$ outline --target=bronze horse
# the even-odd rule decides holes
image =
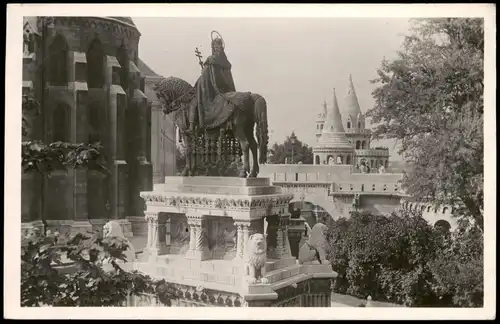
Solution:
[[[267,105],[265,100],[261,95],[254,93],[247,93],[250,99],[243,102],[241,105],[235,106],[233,111],[227,119],[215,128],[203,130],[210,134],[221,134],[227,131],[231,131],[233,136],[238,142],[241,148],[243,155],[243,167],[239,172],[239,177],[257,177],[259,170],[259,164],[265,164],[267,157],[268,134],[267,115]],[[185,144],[186,150],[186,165],[181,176],[193,176],[195,164],[192,153],[197,137],[200,135],[196,127],[192,128],[190,114],[190,109],[196,102],[196,90],[186,81],[180,78],[174,77],[169,77],[156,85],[155,89],[157,96],[162,103],[164,113],[168,114],[172,114],[174,123],[179,129],[180,135]],[[250,172],[249,154],[251,150],[253,160],[252,169]],[[257,142],[254,136],[254,126],[257,126],[256,130]],[[259,159],[256,157],[259,150]],[[235,94],[244,94],[236,92]]]

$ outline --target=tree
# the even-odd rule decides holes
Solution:
[[[35,233],[24,239],[21,256],[21,306],[92,306],[96,307],[107,306],[124,306],[129,296],[138,296],[144,294],[153,294],[164,304],[170,307],[172,299],[176,298],[177,291],[172,284],[167,283],[163,280],[156,280],[137,271],[127,271],[119,261],[125,259],[124,253],[127,248],[127,244],[119,238],[102,238],[99,233],[89,234],[79,233],[73,236],[45,235],[40,235]],[[109,264],[103,264],[103,260],[107,260]]]
[[[404,177],[403,185],[409,193],[419,199],[431,201],[437,204],[447,204],[454,207],[454,215],[460,219],[471,218],[479,228],[483,230],[483,150],[484,138],[483,134],[484,30],[483,19],[469,18],[416,19],[411,36],[406,37],[398,57],[392,61],[383,61],[378,73],[378,78],[372,81],[380,86],[372,94],[375,99],[375,106],[367,114],[376,126],[373,134],[375,138],[386,138],[399,140],[401,144],[400,152],[409,163],[411,167]]]
[[[479,307],[483,306],[483,263],[482,232],[473,226],[467,229],[461,227],[453,233],[444,233],[442,229],[431,226],[418,211],[402,211],[387,217],[364,212],[352,212],[350,219],[342,218],[330,221],[328,225],[328,241],[330,245],[329,259],[333,268],[338,274],[334,284],[334,290],[340,293],[353,295],[364,299],[369,295],[378,300],[385,300],[410,306]]]
[[[283,164],[287,162],[296,164],[301,162],[303,164],[313,164],[313,157],[312,148],[307,145],[296,138],[294,133],[292,132],[291,136],[286,138],[283,144],[279,144],[275,143],[272,147],[270,151],[271,151],[270,163],[275,164]],[[292,144],[292,140],[295,136],[295,142],[296,143]]]

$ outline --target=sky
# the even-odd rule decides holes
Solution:
[[[351,74],[362,112],[369,110],[375,102],[370,93],[377,87],[369,82],[377,76],[376,72],[383,58],[392,59],[401,47],[404,35],[409,33],[410,22],[405,18],[175,18],[133,17],[134,22],[141,33],[138,56],[153,70],[164,77],[172,76],[181,77],[193,85],[200,74],[200,66],[194,52],[197,46],[205,59],[210,53],[210,34],[213,29],[223,36],[227,56],[232,65],[232,72],[237,90],[258,93],[266,99],[270,132],[270,144],[283,142],[293,131],[301,141],[311,146],[315,144],[315,120],[325,100],[331,107],[335,87],[341,113],[345,107],[349,75]],[[373,144],[389,146],[392,160],[400,160],[391,141],[381,141]]]

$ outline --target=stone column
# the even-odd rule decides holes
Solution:
[[[267,250],[268,258],[278,258],[277,250],[278,246],[277,242],[278,238],[279,219],[277,215],[271,215],[266,217],[267,223],[268,223],[267,228],[267,238],[266,236]]]
[[[166,234],[166,218],[160,218],[159,213],[146,211],[145,216],[148,223],[148,236],[147,245],[145,250],[152,256],[162,255],[167,253]]]
[[[205,232],[203,227],[204,223],[203,220],[203,216],[198,214],[186,214],[190,228],[190,241],[189,246],[190,248],[186,254],[186,257],[198,260],[202,260],[206,259],[207,246],[205,240]]]
[[[195,230],[196,232],[195,225],[193,224],[188,224],[190,230],[189,235],[190,233],[189,249],[190,251],[194,251],[195,250],[196,240],[196,235]]]
[[[289,215],[281,215],[280,220],[279,227],[277,235],[277,241],[276,254],[277,258],[281,259],[286,258],[290,258],[291,254],[290,245],[288,237]]]
[[[243,240],[243,258],[246,259],[248,255],[248,249],[249,233],[249,229],[250,223],[248,222],[244,222],[243,224],[242,222]]]
[[[236,258],[238,258],[242,259],[244,255],[244,244],[243,239],[244,241],[243,224],[239,222],[237,224],[236,222],[237,232],[237,249]]]

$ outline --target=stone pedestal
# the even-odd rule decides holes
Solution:
[[[270,179],[264,178],[200,177],[166,177],[164,184],[155,184],[152,191],[140,193],[146,203],[145,213],[148,224],[148,237],[147,252],[150,256],[135,264],[135,268],[157,278],[163,278],[187,292],[178,300],[179,305],[252,307],[267,306],[294,306],[298,305],[325,306],[330,294],[315,288],[314,283],[320,280],[329,280],[336,276],[329,265],[300,265],[293,256],[289,238],[291,224],[288,206],[294,195],[281,192],[281,188],[270,185]],[[255,241],[251,241],[252,234],[263,234],[267,242],[267,246],[263,269],[256,270],[261,275],[254,285],[248,276],[247,267],[254,263],[249,263],[249,259],[256,260],[261,256],[255,252]],[[171,233],[169,218],[174,223],[179,224],[175,217],[186,217],[190,243],[186,245],[186,252],[170,251],[170,237],[178,237],[179,233],[175,231]],[[213,259],[218,243],[231,250],[231,259]],[[268,220],[265,230],[264,219]]]

